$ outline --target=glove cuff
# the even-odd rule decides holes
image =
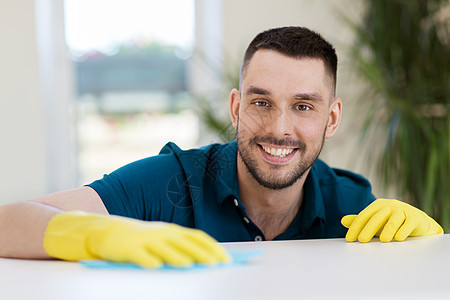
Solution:
[[[55,215],[49,222],[44,235],[43,244],[45,250],[49,256],[65,260],[75,261],[89,259],[97,259],[98,257],[89,252],[86,241],[87,241],[87,233],[85,229],[84,219],[89,216],[89,214],[81,211],[70,211]]]

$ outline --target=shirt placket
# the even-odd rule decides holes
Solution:
[[[241,217],[242,221],[248,232],[251,238],[255,241],[261,241],[265,240],[264,234],[262,232],[258,227],[249,217],[246,212],[244,207],[237,197],[236,196],[233,200],[234,205],[238,211]]]

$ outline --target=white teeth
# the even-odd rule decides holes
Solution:
[[[280,148],[273,148],[266,146],[262,146],[262,147],[264,151],[272,156],[280,157],[284,157],[288,155],[294,151],[294,149]]]

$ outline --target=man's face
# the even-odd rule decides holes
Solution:
[[[340,121],[341,107],[340,99],[333,99],[333,88],[331,78],[327,75],[323,62],[318,59],[295,59],[271,50],[258,50],[251,60],[242,76],[241,83],[241,91],[233,90],[231,94],[230,105],[233,124],[237,131],[238,153],[238,170],[247,170],[259,184],[269,189],[278,190],[286,188],[292,185],[308,171],[318,156],[322,148],[324,140],[334,134]]]

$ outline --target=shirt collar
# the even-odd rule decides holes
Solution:
[[[213,186],[215,190],[216,200],[219,206],[228,198],[238,198],[239,194],[239,189],[237,175],[237,142],[235,141],[225,144],[216,151],[213,152],[208,159],[208,165],[206,172],[207,181]]]

